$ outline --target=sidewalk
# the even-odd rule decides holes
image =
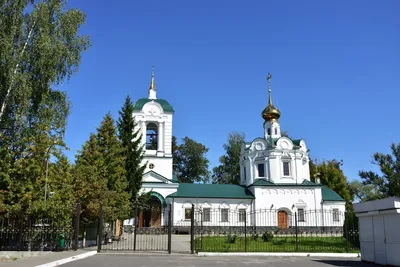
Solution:
[[[71,251],[47,253],[41,255],[29,257],[17,258],[16,260],[2,261],[0,259],[0,266],[3,267],[31,267],[38,266],[44,264],[50,263],[55,261],[60,260],[93,251],[96,251],[96,249],[80,249],[76,251]]]

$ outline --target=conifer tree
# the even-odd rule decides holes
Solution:
[[[127,218],[130,209],[125,170],[124,166],[125,160],[121,143],[118,139],[114,121],[111,115],[107,114],[98,128],[96,135],[92,134],[88,142],[86,142],[77,158],[75,173],[76,189],[83,211],[83,216],[88,222],[96,218],[101,204],[104,206],[104,216],[106,220],[111,221]]]
[[[139,190],[141,189],[142,181],[143,174],[147,164],[142,164],[143,158],[143,145],[141,145],[141,141],[142,135],[133,118],[133,105],[130,97],[128,95],[123,106],[119,112],[118,127],[119,137],[122,143],[125,159],[125,164],[126,178],[128,182],[128,191],[130,195],[130,199],[131,203],[137,202],[139,198]]]

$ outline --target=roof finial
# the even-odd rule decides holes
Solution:
[[[150,88],[148,89],[157,89],[155,88],[154,75],[154,65],[152,65],[152,72],[151,79]]]
[[[267,77],[268,85],[269,99],[268,104],[272,105],[272,98],[271,91],[272,93],[271,86],[271,80],[272,76],[269,72]]]
[[[156,99],[156,90],[154,74],[154,65],[152,65],[152,72],[150,85],[149,90],[149,99]]]

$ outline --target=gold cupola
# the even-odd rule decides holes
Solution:
[[[280,111],[272,104],[272,100],[271,91],[272,93],[271,86],[271,79],[272,77],[270,73],[269,72],[267,77],[268,85],[269,98],[267,107],[262,111],[262,117],[263,117],[265,121],[273,121],[278,120],[280,116]]]

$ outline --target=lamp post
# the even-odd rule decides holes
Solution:
[[[47,191],[48,175],[48,168],[50,155],[49,154],[50,150],[57,144],[56,142],[52,143],[46,152],[46,165],[45,182],[45,188],[44,199],[46,203],[47,197]]]

